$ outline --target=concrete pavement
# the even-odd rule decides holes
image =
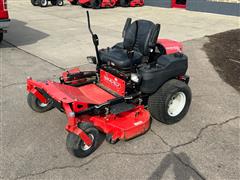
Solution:
[[[154,120],[151,129],[144,135],[127,142],[120,142],[115,145],[111,145],[105,142],[90,156],[84,159],[77,159],[68,153],[65,146],[66,133],[64,129],[66,121],[65,115],[55,110],[42,114],[31,111],[26,102],[25,80],[27,76],[32,76],[37,79],[55,78],[62,70],[42,60],[37,57],[10,46],[6,42],[1,46],[2,82],[2,117],[1,121],[2,133],[2,167],[1,178],[6,179],[185,179],[238,179],[239,175],[238,167],[239,159],[239,93],[222,81],[209,63],[205,53],[200,49],[207,38],[184,42],[185,52],[189,55],[190,63],[189,73],[191,77],[191,86],[193,94],[193,101],[188,115],[179,123],[169,126],[162,124]],[[82,69],[88,69],[87,65]]]
[[[0,178],[5,179],[110,179],[165,179],[170,180],[209,179],[213,180],[230,179],[235,180],[239,178],[239,143],[240,97],[238,92],[221,80],[210,63],[201,46],[209,40],[205,38],[200,38],[193,40],[187,40],[186,32],[179,33],[178,29],[171,28],[165,33],[173,38],[178,35],[179,40],[184,40],[184,51],[189,57],[189,73],[191,77],[190,85],[193,95],[193,100],[188,114],[182,121],[174,125],[168,126],[153,120],[151,128],[146,134],[126,142],[121,141],[114,145],[110,145],[104,141],[100,147],[89,157],[82,159],[75,158],[68,153],[65,146],[66,133],[64,129],[66,122],[66,116],[55,109],[43,114],[35,113],[27,106],[26,99],[25,81],[27,76],[31,76],[35,79],[56,79],[63,68],[83,64],[82,69],[88,69],[93,67],[84,62],[84,56],[91,52],[90,37],[84,36],[85,40],[81,40],[83,32],[87,32],[83,8],[66,6],[62,8],[50,7],[46,9],[34,8],[26,1],[17,1],[10,0],[9,4],[12,15],[15,19],[9,33],[0,48],[1,80],[1,112],[0,139],[1,151]],[[152,14],[157,8],[146,7],[131,9],[119,8],[115,11],[120,13],[113,15],[114,9],[108,9],[101,11],[90,11],[94,16],[93,21],[98,28],[94,27],[101,33],[101,37],[110,37],[106,44],[116,42],[120,36],[121,31],[114,31],[115,27],[122,26],[125,18],[124,12],[128,12],[133,17],[137,17],[135,13],[141,9],[141,16],[152,18]],[[230,26],[220,28],[212,27],[201,34],[195,34],[190,31],[196,37],[235,27],[236,20],[227,16],[209,15],[210,20],[204,24],[222,22]],[[209,14],[204,14],[179,10],[159,9],[161,16],[163,11],[174,15],[177,19],[181,18],[177,12],[182,11],[189,24],[185,27],[201,26],[189,17],[195,18],[196,14],[199,19]],[[167,26],[181,26],[173,20],[164,20]],[[68,35],[70,31],[74,32],[72,37]],[[110,20],[103,18],[112,15]],[[103,22],[111,21],[111,24],[104,24]],[[95,17],[104,21],[95,21]],[[54,26],[63,28],[57,28],[54,34]],[[89,46],[80,47],[89,42]],[[74,19],[80,14],[80,19]],[[101,13],[100,18],[95,15]],[[118,19],[117,23],[113,19]],[[63,56],[68,56],[67,60]]]

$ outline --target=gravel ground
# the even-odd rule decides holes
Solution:
[[[227,31],[225,32],[210,36],[208,36],[209,40],[209,42],[204,45],[204,49],[206,52],[208,56],[210,61],[214,66],[215,69],[219,74],[222,79],[233,87],[240,92],[240,29],[236,29],[236,30]]]

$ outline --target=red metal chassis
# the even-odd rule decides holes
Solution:
[[[178,5],[177,0],[172,0],[172,2],[171,7],[174,8],[186,8],[186,4],[179,4]]]
[[[112,140],[122,139],[126,140],[134,137],[144,133],[149,128],[150,122],[150,115],[148,111],[144,109],[144,106],[138,105],[132,110],[115,115],[116,114],[100,115],[93,115],[93,116],[85,114],[86,115],[75,116],[75,113],[81,111],[86,110],[91,105],[100,105],[105,103],[117,97],[109,93],[101,88],[95,84],[89,84],[78,87],[75,87],[51,81],[36,81],[31,78],[27,78],[27,91],[31,93],[37,97],[41,102],[46,103],[48,102],[48,98],[43,95],[40,90],[42,90],[57,103],[61,105],[62,108],[66,114],[68,120],[67,124],[65,128],[68,132],[71,132],[79,136],[87,145],[91,145],[92,141],[85,132],[78,128],[78,124],[82,122],[90,122],[101,131],[107,134],[112,135]],[[125,96],[125,82],[119,78],[116,77],[111,74],[101,70],[100,73],[100,83],[105,87],[110,89],[116,93],[121,96]],[[158,39],[158,43],[161,43],[166,50],[166,53],[169,54],[182,51],[182,44],[178,42],[170,40],[164,39]],[[78,67],[68,71],[75,73],[80,71]],[[63,72],[61,77],[66,78],[66,72]]]
[[[6,32],[6,28],[9,26],[10,22],[9,16],[7,8],[7,1],[5,0],[0,0],[0,33],[5,32]]]

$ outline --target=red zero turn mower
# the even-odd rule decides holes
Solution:
[[[10,22],[7,6],[7,0],[0,0],[0,43],[2,42],[3,38],[3,34],[7,32],[7,29],[10,23]]]
[[[47,7],[48,5],[48,1],[50,1],[53,6],[57,6],[55,5],[59,6],[63,6],[64,5],[64,1],[62,0],[31,0],[32,5],[35,6]]]
[[[76,5],[79,4],[84,7],[91,7],[97,9],[101,8],[105,8],[109,7],[111,8],[117,5],[119,5],[123,7],[130,7],[143,6],[144,4],[144,0],[68,0],[72,5]]]
[[[90,25],[89,13],[87,11],[88,25],[96,51],[96,57],[91,56],[87,59],[92,63],[96,64],[96,71],[85,71],[81,72],[78,67],[62,73],[59,82],[49,81],[36,81],[31,78],[27,78],[28,104],[35,112],[45,112],[55,108],[66,114],[68,121],[65,128],[68,132],[66,143],[68,151],[78,157],[84,157],[89,155],[96,150],[100,143],[100,132],[105,133],[107,142],[114,144],[119,140],[127,140],[144,133],[150,128],[150,116],[154,117],[156,120],[166,124],[172,124],[181,120],[187,114],[191,101],[191,91],[188,85],[189,77],[185,74],[188,67],[188,57],[181,53],[182,47],[180,43],[174,41],[163,39],[157,39],[160,29],[160,25],[146,20],[138,20],[132,23],[130,18],[127,19],[123,32],[123,42],[117,44],[111,48],[98,50],[99,41],[98,36],[92,32]]]

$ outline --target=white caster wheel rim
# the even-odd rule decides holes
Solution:
[[[180,114],[184,108],[186,104],[186,97],[185,93],[181,92],[178,92],[172,96],[168,104],[168,111],[167,111],[169,116],[174,117]]]
[[[47,0],[41,0],[42,6],[47,6],[47,2],[48,4]]]
[[[48,107],[46,106],[49,104],[43,103],[39,100],[37,100],[38,107],[39,106],[42,108]]]
[[[91,148],[93,146],[91,145],[89,146],[83,142],[82,142],[80,146],[81,146],[81,149],[85,151]],[[94,136],[91,134],[88,135],[91,140],[94,141]],[[93,143],[92,142],[92,144],[93,144]]]
[[[58,6],[62,6],[63,5],[63,1],[59,1],[58,4]]]

